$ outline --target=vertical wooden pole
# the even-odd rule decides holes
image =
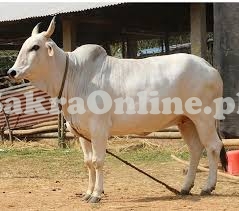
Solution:
[[[165,42],[165,54],[167,54],[168,55],[170,51],[169,42],[169,37],[168,33],[165,33],[164,44]]]
[[[9,121],[8,117],[10,117],[6,115],[5,111],[3,111],[3,112],[7,126],[9,133],[9,140],[11,143],[12,145],[13,143],[12,130],[11,130]]]
[[[4,141],[4,132],[2,127],[0,130],[0,142]]]
[[[127,50],[125,44],[125,40],[123,40],[122,43],[122,58],[127,58]]]
[[[191,3],[190,9],[191,25],[191,37],[190,35],[191,43],[191,53],[195,55],[199,56],[206,59],[207,47],[206,38],[207,40],[206,25],[206,5],[203,3]]]
[[[68,52],[73,51],[76,47],[76,28],[74,23],[72,20],[66,19],[63,18],[62,21],[63,39],[63,49]],[[64,125],[65,121],[62,113],[61,112],[58,116],[58,130],[59,146],[63,148],[66,148],[65,135],[65,129]]]
[[[103,48],[106,50],[107,54],[111,56],[111,51],[110,44],[107,42],[106,41],[103,45]]]
[[[58,144],[60,148],[61,146],[61,140],[62,142],[61,137],[61,120],[62,114],[63,113],[59,112],[58,117]]]
[[[127,42],[127,58],[136,58],[137,56],[137,42],[136,40],[128,39]]]
[[[63,37],[63,47],[64,51],[73,51],[76,47],[76,28],[74,22],[72,20],[64,19],[62,21]]]
[[[65,140],[65,123],[64,125],[65,121],[63,114],[61,112],[61,148],[66,148],[67,146]]]
[[[161,55],[165,54],[164,53],[164,41],[161,37],[160,41],[161,47]]]

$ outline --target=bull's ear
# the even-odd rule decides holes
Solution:
[[[53,44],[50,42],[48,42],[47,41],[46,46],[48,50],[48,55],[52,57],[54,55],[54,51]]]

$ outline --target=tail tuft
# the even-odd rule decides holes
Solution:
[[[224,147],[223,145],[222,148],[220,152],[220,159],[222,166],[225,172],[226,171],[227,173],[228,167],[228,159],[225,148]]]
[[[228,159],[225,148],[223,145],[220,152],[220,159],[222,166],[223,170],[227,172],[228,168]],[[219,127],[220,126],[219,123],[220,123],[218,119],[216,122],[216,127],[218,136],[221,141],[222,141],[222,140]]]

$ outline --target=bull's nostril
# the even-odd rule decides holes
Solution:
[[[16,72],[15,70],[11,70],[8,74],[9,76],[14,77],[15,77],[17,73]]]

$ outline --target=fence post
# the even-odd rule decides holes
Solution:
[[[67,17],[62,17],[61,22],[62,20],[62,29],[63,43],[63,47],[64,51],[68,52],[73,51],[76,47],[76,37],[77,33],[76,26],[74,19],[70,18],[71,17],[65,18]],[[59,142],[60,140],[60,145],[62,148],[66,148],[65,137],[65,130],[64,123],[65,121],[63,116],[61,112],[61,115],[59,115],[58,120],[59,127],[58,128],[58,137],[60,137]]]
[[[61,111],[59,111],[58,118],[58,144],[60,148],[61,146],[61,115],[62,117]]]
[[[66,148],[65,137],[65,129],[64,122],[64,118],[61,111],[60,111],[58,115],[58,144],[60,148]]]
[[[8,118],[9,116],[8,117],[4,110],[1,111],[3,112],[5,119],[6,123],[9,133],[9,140],[11,143],[12,144],[13,144],[13,140],[12,133],[10,125]]]
[[[60,119],[61,123],[61,146],[62,148],[66,148],[65,137],[65,123],[64,125],[65,121],[63,114],[61,112],[61,121]]]

